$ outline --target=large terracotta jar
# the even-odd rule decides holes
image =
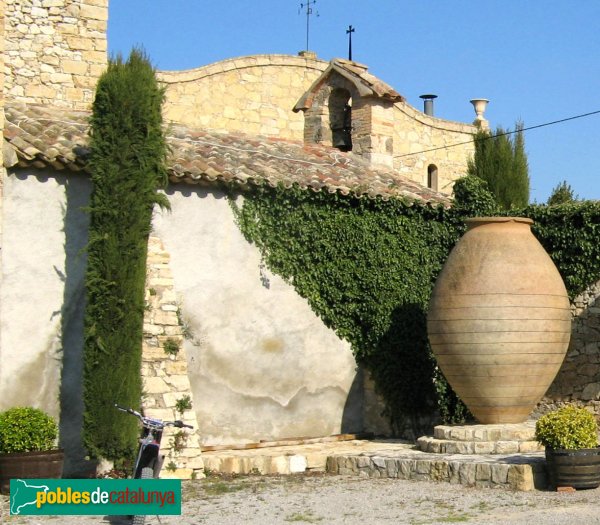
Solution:
[[[454,390],[481,423],[522,423],[542,397],[559,371],[569,343],[571,327],[570,305],[563,281],[551,259],[531,232],[532,219],[508,217],[486,217],[467,220],[467,231],[451,252],[434,287],[428,315],[428,332],[432,350],[443,373]]]

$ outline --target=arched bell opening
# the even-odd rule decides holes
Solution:
[[[332,137],[332,146],[343,151],[352,151],[352,100],[350,92],[344,89],[334,89],[329,96],[329,120]]]

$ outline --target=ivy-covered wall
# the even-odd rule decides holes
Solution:
[[[387,414],[396,430],[403,428],[407,419],[412,421],[415,434],[425,429],[419,428],[420,416],[438,411],[445,421],[459,421],[467,414],[441,376],[430,353],[426,331],[426,311],[433,284],[450,250],[464,230],[464,219],[470,216],[498,214],[492,197],[482,184],[469,176],[458,182],[455,189],[455,205],[449,209],[392,199],[385,201],[292,189],[260,187],[245,199],[242,207],[233,205],[239,225],[246,238],[258,246],[268,267],[292,284],[300,295],[306,298],[317,315],[341,337],[350,342],[358,362],[369,370],[387,404]],[[559,268],[572,297],[600,277],[600,245],[594,242],[600,217],[600,205],[593,203],[558,207],[532,206],[522,210],[513,210],[508,214],[528,216],[536,221],[534,231]]]

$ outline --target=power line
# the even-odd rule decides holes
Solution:
[[[514,134],[519,132],[531,130],[544,127],[569,121],[594,115],[600,114],[600,110],[582,114],[554,121],[518,129],[512,130],[497,134],[493,134],[488,137],[480,139],[480,141],[492,139],[496,137]],[[422,154],[426,153],[460,146],[472,143],[472,138],[471,140],[444,146],[429,149],[416,152],[393,156],[399,158]]]

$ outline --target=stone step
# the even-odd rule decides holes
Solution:
[[[247,474],[273,475],[285,475],[309,471],[325,471],[327,459],[326,455],[308,455],[301,454],[244,456],[236,454],[203,455],[205,471],[216,473],[249,475]]]
[[[478,487],[496,487],[524,491],[547,488],[547,481],[545,469],[545,460],[542,454],[496,456],[438,455],[422,453],[418,454],[399,454],[392,455],[364,454],[356,456],[342,455],[331,455],[327,461],[327,471],[334,474],[379,478],[393,478],[424,481],[439,481]]]
[[[224,450],[222,446],[215,450],[205,450],[202,454],[205,469],[210,472],[233,474],[279,474],[284,475],[307,471],[326,472],[327,457],[333,453],[359,454],[366,451],[377,450],[393,450],[415,448],[410,444],[396,440],[377,442],[365,440],[355,440],[337,441],[325,440],[319,442],[303,444],[285,445],[260,448],[241,449],[240,448]]]
[[[203,453],[202,457],[207,471],[231,474],[276,474],[283,475],[311,471],[329,472],[333,474],[356,475],[366,477],[441,481],[479,487],[498,487],[515,490],[532,490],[536,488],[546,488],[545,460],[544,453],[483,455],[449,454],[437,454],[422,452],[410,443],[395,441],[356,441],[352,442],[315,444],[300,446],[274,447],[270,449],[216,451]]]
[[[478,442],[509,441],[535,441],[535,421],[528,421],[524,423],[514,424],[495,424],[483,425],[479,424],[471,425],[439,425],[434,428],[434,438],[442,440]]]
[[[543,452],[545,448],[536,441],[463,441],[442,439],[438,439],[434,437],[425,436],[417,439],[418,446],[422,452],[441,454],[507,454],[522,453]]]

